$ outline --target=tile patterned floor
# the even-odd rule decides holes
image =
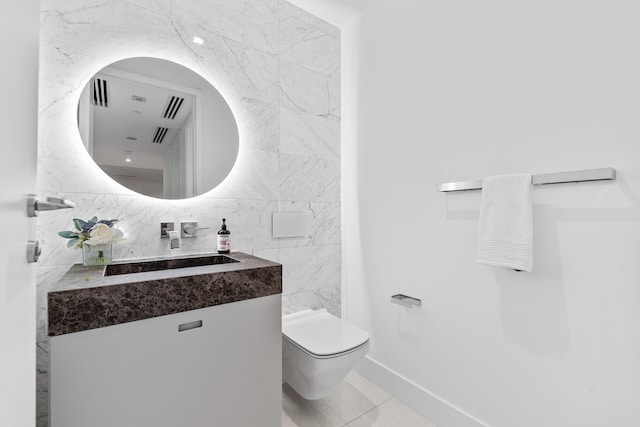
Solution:
[[[288,384],[283,385],[283,398],[282,427],[437,427],[358,374],[352,371],[326,398],[315,401],[308,401],[299,396]]]

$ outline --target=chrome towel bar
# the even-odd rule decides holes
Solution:
[[[616,180],[616,169],[611,167],[604,167],[606,168],[591,169],[572,171],[538,174],[534,174],[532,178],[532,184],[537,185],[592,181],[605,180]],[[482,189],[482,180],[475,180],[473,181],[468,181],[444,183],[437,186],[437,191],[442,192],[449,192]]]

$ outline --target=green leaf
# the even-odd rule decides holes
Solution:
[[[68,248],[72,247],[77,244],[78,244],[79,240],[78,238],[74,238],[76,239],[72,239],[67,242],[67,246]]]
[[[73,220],[74,226],[75,226],[77,230],[81,231],[84,224],[86,224],[86,221],[83,220],[78,218],[74,218]]]
[[[98,220],[99,219],[95,216],[90,220],[93,222],[97,222]]]
[[[71,239],[75,238],[76,240],[78,237],[78,233],[71,231],[62,231],[58,232],[58,235],[64,238]]]

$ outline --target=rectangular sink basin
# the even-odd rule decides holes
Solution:
[[[106,266],[105,276],[111,276],[115,275],[137,273],[164,270],[213,265],[241,262],[224,255],[210,255],[208,256],[188,258],[169,259],[137,262],[118,264],[111,264]]]

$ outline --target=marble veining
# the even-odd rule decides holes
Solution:
[[[172,2],[172,16],[176,19],[187,21],[211,32],[221,34],[240,43],[251,46],[272,54],[277,53],[278,9],[277,0],[244,0],[240,1],[216,0],[180,0]],[[194,10],[207,11],[207,13],[193,13]]]
[[[339,285],[325,288],[291,293],[282,296],[282,307],[283,315],[298,312],[307,309],[315,309],[326,308],[329,313],[341,318],[341,310],[340,306],[341,300],[341,290]]]
[[[36,426],[48,427],[48,415],[49,371],[49,341],[39,341],[36,346],[36,367],[37,371],[36,382],[36,394],[37,406],[39,410],[36,421]]]
[[[322,20],[314,15],[310,14],[296,6],[287,0],[279,0],[279,11],[281,15],[287,15],[301,21],[309,27],[312,27],[324,32],[338,40],[340,37],[340,29]]]
[[[138,56],[144,49],[155,48],[152,53],[147,50],[147,54],[160,53],[162,49],[166,50],[177,45],[170,43],[176,36],[171,30],[170,17],[138,6],[123,0],[67,0],[63,1],[43,0],[41,4],[41,39],[48,44],[77,52],[108,59],[116,53],[122,57]],[[139,17],[143,13],[148,17],[141,26]],[[101,35],[98,37],[92,36],[89,31]],[[107,15],[111,19],[103,19]]]
[[[325,245],[316,247],[304,247],[284,248],[280,249],[279,256],[279,261],[284,267],[283,272],[284,292],[288,294],[307,290],[320,289],[333,286],[340,283],[341,267],[340,269],[341,251],[339,245]],[[314,259],[315,263],[309,263],[308,259]]]
[[[277,56],[253,48],[226,38],[210,36],[200,49],[204,52],[202,63],[206,70],[222,69],[217,79],[213,79],[221,92],[229,92],[269,102],[277,102],[277,74],[278,66]]]
[[[280,156],[280,176],[281,198],[284,200],[300,200],[334,202],[340,201],[340,162],[284,154]],[[309,176],[314,176],[316,179],[308,179]]]
[[[38,344],[48,345],[47,322],[48,324],[48,309],[47,300],[49,292],[65,290],[64,285],[61,280],[69,269],[69,266],[63,265],[64,266],[43,267],[39,268],[37,279],[37,300],[36,323],[36,339]],[[84,287],[85,283],[77,283],[75,284],[68,284],[74,288]],[[42,370],[46,373],[46,370],[38,369],[38,376]]]
[[[281,105],[309,114],[338,120],[340,116],[340,81],[330,77],[289,62],[281,61],[280,68],[280,80],[279,84]]]
[[[340,79],[340,40],[319,29],[313,27],[298,19],[285,14],[280,14],[279,35],[280,56],[283,61],[292,61],[308,69],[336,79]]]
[[[244,142],[244,146],[248,149],[260,150],[272,152],[279,152],[278,106],[274,103],[270,103],[247,97],[228,95],[226,99],[238,120],[237,120],[240,136]]]
[[[218,197],[225,198],[274,200],[278,200],[278,163],[279,157],[277,153],[259,150],[253,150],[245,148],[241,145],[236,163],[227,178],[217,187],[205,195],[205,197]],[[317,177],[313,177],[309,179],[314,179]]]
[[[279,110],[280,124],[280,152],[286,154],[292,154],[321,159],[338,161],[340,158],[340,122],[336,120],[302,112],[300,111],[284,107]]]
[[[90,282],[92,286],[73,290],[48,293],[48,335],[54,336],[114,325],[192,310],[282,293],[282,272],[281,265],[241,253],[232,253],[230,257],[240,262],[149,272],[108,276],[103,275],[105,267],[84,267],[78,264],[73,266],[61,281],[71,282]]]
[[[136,4],[142,7],[148,8],[157,12],[169,15],[171,11],[171,6],[172,0],[125,0],[131,3]]]

